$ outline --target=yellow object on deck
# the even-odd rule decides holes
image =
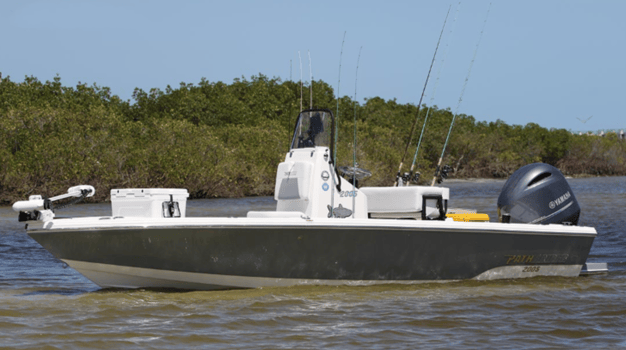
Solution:
[[[478,213],[455,213],[453,214],[447,214],[447,218],[451,218],[455,221],[468,222],[480,222],[489,221],[489,217],[488,214]]]

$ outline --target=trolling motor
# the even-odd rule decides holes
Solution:
[[[27,201],[19,201],[13,204],[12,209],[19,213],[18,218],[19,222],[28,221],[49,221],[53,219],[55,215],[54,212],[55,209],[61,209],[77,203],[87,197],[92,197],[95,193],[94,187],[89,185],[80,185],[69,188],[67,193],[65,194],[49,198],[44,198],[40,195],[31,195]],[[53,202],[72,197],[77,198],[74,200],[54,208]]]

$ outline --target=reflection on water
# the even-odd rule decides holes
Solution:
[[[331,348],[551,348],[603,348],[626,347],[623,331],[626,327],[626,268],[625,239],[626,177],[569,180],[582,209],[581,225],[596,227],[598,234],[590,255],[590,261],[609,262],[611,274],[574,278],[540,278],[484,282],[470,281],[364,286],[304,286],[207,292],[160,290],[102,290],[54,258],[23,233],[23,227],[9,207],[0,209],[0,347],[22,348],[159,349],[222,348],[301,348],[308,349]],[[495,218],[497,197],[505,181],[449,181],[453,207],[477,209]],[[271,197],[195,200],[188,201],[187,216],[244,216],[248,210],[274,210],[276,205]],[[58,214],[72,216],[110,215],[110,204],[88,204],[75,206]]]

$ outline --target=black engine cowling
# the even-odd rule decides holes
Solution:
[[[541,224],[558,223],[577,225],[580,213],[580,207],[566,179],[558,169],[550,165],[542,163],[533,163],[525,166],[517,170],[506,182],[498,199],[498,214],[500,222]]]

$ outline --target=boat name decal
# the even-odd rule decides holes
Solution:
[[[541,254],[537,255],[505,255],[506,265],[523,264],[531,264],[560,263],[565,263],[569,257],[569,254]]]
[[[340,197],[356,197],[358,194],[358,192],[356,191],[341,191],[340,193]]]
[[[550,201],[549,205],[550,209],[554,209],[558,206],[565,202],[565,201],[571,197],[571,193],[569,191],[567,192],[558,198],[552,201]]]
[[[508,258],[506,263],[507,265],[511,264],[524,263],[532,263],[533,259],[534,259],[534,255],[508,255]]]

